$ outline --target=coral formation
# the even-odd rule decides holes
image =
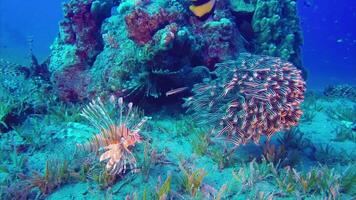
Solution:
[[[291,63],[282,61],[281,59],[267,56],[260,56],[242,53],[238,60],[229,62],[219,63],[215,72],[217,79],[199,84],[196,84],[193,89],[194,96],[187,99],[186,104],[194,113],[198,120],[205,124],[211,124],[219,129],[218,134],[219,136],[227,132],[228,137],[237,145],[241,144],[245,144],[251,139],[258,143],[261,135],[265,135],[269,138],[276,132],[297,125],[299,119],[302,113],[300,105],[304,98],[305,84],[301,76],[301,72],[294,67]]]
[[[85,68],[82,64],[77,64],[58,72],[54,74],[53,79],[53,80],[56,84],[56,90],[57,95],[61,100],[65,102],[69,102],[84,101],[88,96],[87,92],[87,88],[91,80],[87,73],[84,69]]]
[[[213,67],[216,62],[232,58],[237,56],[240,48],[238,32],[234,26],[234,22],[222,15],[211,22],[201,23],[190,23],[187,19],[187,13],[181,8],[185,5],[179,1],[141,3],[145,6],[138,6],[125,1],[120,3],[116,13],[109,17],[106,8],[96,11],[103,17],[97,18],[93,13],[94,2],[101,2],[102,4],[117,5],[116,2],[109,3],[105,1],[77,1],[73,0],[64,5],[65,18],[60,25],[60,33],[53,44],[50,62],[50,71],[53,72],[52,80],[62,100],[73,102],[83,101],[88,97],[105,94],[122,94],[143,93],[148,96],[159,97],[174,88],[191,86],[205,78],[207,73],[200,74],[201,70],[206,71],[203,67]],[[78,74],[71,77],[65,76],[66,71],[72,71]],[[173,5],[169,9],[165,8],[164,4]],[[77,86],[73,87],[73,78],[75,83],[81,83]],[[84,18],[88,23],[82,24]],[[90,82],[88,88],[86,82]]]
[[[95,61],[96,56],[101,52],[103,47],[102,42],[102,38],[100,33],[102,21],[111,14],[111,9],[114,4],[111,0],[72,0],[63,4],[64,19],[59,24],[59,33],[51,47],[51,54],[50,58],[49,69],[53,74],[53,82],[59,87],[73,84],[71,81],[72,76],[67,78],[67,73],[63,72],[67,70],[71,71],[82,72]],[[60,92],[69,93],[67,94],[60,94],[60,96],[83,96],[80,94],[76,94],[77,90],[70,90],[70,88],[65,88]],[[76,101],[79,99],[67,99],[70,101]]]
[[[229,0],[230,9],[234,12],[239,13],[253,13],[255,10],[255,6],[256,2],[255,1],[257,0]]]
[[[71,0],[63,5],[64,18],[59,25],[59,34],[51,48],[52,49],[52,53],[49,67],[52,72],[57,71],[75,64],[89,64],[93,62],[96,55],[100,52],[102,48],[100,32],[101,24],[104,19],[110,15],[111,9],[110,5],[105,6],[99,4],[108,4],[110,1],[76,0]]]
[[[354,167],[347,169],[356,159],[353,153],[355,146],[355,103],[349,100],[355,98],[354,86],[337,86],[328,88],[323,95],[304,95],[305,89],[300,51],[302,39],[294,0],[242,0],[210,1],[215,7],[208,8],[209,20],[197,19],[188,7],[195,2],[182,0],[69,0],[64,5],[64,19],[60,22],[59,33],[52,46],[50,58],[40,65],[31,52],[31,66],[22,66],[0,61],[0,118],[1,137],[0,142],[0,199],[70,199],[111,199],[221,199],[306,198],[327,199],[350,198],[356,193],[353,184],[355,178]],[[141,111],[133,107],[133,103],[124,104],[123,98],[129,99],[146,109],[155,120],[148,120]],[[181,106],[184,97],[188,97],[185,103],[192,115],[185,113]],[[66,158],[64,162],[50,162],[49,156]],[[279,137],[270,138],[279,131],[283,131]],[[223,140],[215,140],[214,135],[223,136]],[[338,163],[338,168],[333,171],[330,166]],[[148,132],[142,130],[143,125],[148,125]],[[327,167],[313,168],[321,163]],[[141,140],[145,143],[144,147],[138,144]],[[263,143],[257,146],[250,141]],[[300,105],[305,96],[308,100]],[[302,110],[306,113],[301,121]],[[266,142],[260,136],[267,136]],[[82,104],[90,103],[82,109]],[[342,100],[334,97],[347,97]]]
[[[306,78],[307,73],[302,64],[301,52],[301,48],[303,41],[301,30],[299,24],[299,19],[297,13],[297,8],[296,1],[292,0],[284,0],[280,1],[276,0],[229,0],[229,7],[236,18],[236,22],[242,35],[243,35],[247,47],[251,53],[260,54],[278,57],[291,62],[298,68],[302,70],[303,78]]]
[[[128,28],[129,38],[133,39],[135,42],[141,45],[145,44],[151,40],[155,32],[166,25],[167,25],[173,22],[177,17],[177,13],[172,13],[174,14],[167,13],[167,11],[162,8],[158,10],[158,12],[151,16],[146,12],[142,9],[137,9],[132,12],[125,17],[125,20]]]
[[[200,40],[202,47],[201,54],[203,58],[203,62],[207,67],[211,69],[214,67],[215,63],[236,58],[241,48],[239,41],[239,35],[234,23],[231,19],[223,17],[223,18],[213,21],[206,22],[203,26],[196,26],[194,32],[197,36],[199,42]]]
[[[296,66],[303,71],[303,76],[306,75],[302,66],[301,51],[301,46],[303,42],[302,36],[299,24],[299,19],[297,15],[296,1],[292,0],[286,0],[282,1],[274,0],[256,0],[256,6],[251,23],[255,33],[254,46],[255,50],[254,53],[278,57],[291,62]]]
[[[298,21],[295,2],[290,0],[281,1],[281,7],[277,1],[267,1],[261,0],[218,2],[211,20],[201,22],[192,17],[187,7],[189,3],[173,0],[162,2],[137,1],[133,2],[128,1],[94,0],[72,0],[64,5],[64,19],[60,24],[60,34],[53,43],[49,66],[56,91],[63,101],[76,102],[95,96],[108,94],[121,95],[144,94],[149,97],[161,97],[168,91],[174,88],[185,87],[191,88],[195,84],[207,77],[206,73],[200,74],[202,68],[213,70],[216,63],[236,59],[239,53],[246,49],[253,53],[280,57],[291,62],[304,72],[300,57],[300,46],[302,42]],[[231,11],[224,10],[225,3],[230,5]],[[112,7],[117,6],[116,12],[111,12]],[[65,76],[69,73],[74,72],[72,76]]]

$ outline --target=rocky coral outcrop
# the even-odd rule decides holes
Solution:
[[[230,7],[233,12],[240,13],[253,13],[255,10],[255,0],[229,0]]]
[[[177,13],[169,13],[161,7],[158,12],[151,16],[150,14],[146,12],[142,9],[137,9],[132,12],[125,17],[125,21],[128,29],[129,38],[133,40],[137,43],[141,45],[145,44],[151,40],[155,32],[166,25],[172,23],[177,17]]]
[[[62,88],[63,85],[71,85],[71,80],[66,77],[63,71],[77,71],[84,70],[93,64],[97,55],[101,52],[103,47],[102,42],[102,38],[100,33],[102,21],[111,14],[111,9],[114,5],[113,0],[72,0],[63,4],[64,19],[59,24],[59,34],[55,40],[51,47],[51,54],[49,66],[49,70],[53,73],[53,81],[57,87],[61,90],[60,93],[64,93],[62,89],[72,94],[67,94],[63,96],[82,96],[69,88]],[[71,101],[76,101],[79,99],[65,99]],[[61,83],[57,81],[61,79]]]
[[[49,66],[50,70],[54,72],[75,64],[90,64],[94,61],[96,56],[102,49],[102,45],[100,31],[102,22],[106,17],[110,16],[112,4],[110,1],[76,0],[72,0],[63,5],[64,19],[59,24],[59,35],[55,40],[51,47],[52,52]]]
[[[231,20],[224,17],[213,21],[209,21],[205,23],[201,26],[195,26],[195,34],[202,43],[202,51],[201,55],[203,58],[203,63],[213,70],[215,63],[235,58],[237,57],[241,48],[241,44],[239,42],[240,36],[237,29],[235,27],[235,23]]]
[[[280,57],[284,60],[290,61],[303,72],[303,77],[306,78],[307,74],[302,64],[301,49],[303,42],[301,30],[299,24],[299,18],[297,14],[297,8],[296,1],[292,0],[229,0],[229,7],[235,17],[235,20],[239,29],[245,40],[245,44],[251,53]]]
[[[277,56],[292,62],[297,66],[301,66],[299,46],[301,42],[300,32],[294,4],[288,0],[283,0],[283,5],[289,13],[282,12],[281,8],[277,9],[274,1],[268,2],[262,0],[218,2],[216,6],[216,11],[209,21],[198,21],[189,11],[187,2],[177,0],[161,1],[147,1],[139,0],[135,1],[87,0],[72,0],[64,5],[64,19],[60,24],[60,32],[53,45],[49,71],[53,72],[52,79],[58,94],[63,101],[81,101],[92,95],[114,94],[118,96],[129,96],[135,94],[141,96],[160,97],[170,90],[181,87],[191,88],[195,84],[210,76],[210,71],[214,70],[216,63],[236,59],[241,52],[248,51],[255,53]],[[226,3],[230,4],[231,10],[226,10]],[[254,34],[246,34],[246,29]],[[287,34],[287,39],[282,38]],[[250,43],[255,48],[250,48]]]
[[[284,60],[291,61],[294,65],[303,70],[303,76],[307,76],[303,68],[301,54],[301,47],[303,43],[303,40],[299,23],[299,19],[297,13],[297,8],[296,1],[292,0],[257,0],[255,9],[252,20],[252,26],[255,33],[254,43],[255,53],[280,57]]]
[[[193,62],[195,56],[200,54],[194,44],[196,38],[193,36],[189,27],[182,25],[182,15],[173,9],[153,8],[153,5],[148,5],[144,8],[132,9],[124,9],[120,5],[118,9],[120,13],[107,19],[104,23],[102,28],[102,32],[104,40],[104,49],[98,56],[91,70],[91,74],[96,79],[91,86],[92,93],[110,93],[120,95],[125,95],[140,94],[151,97],[159,97],[165,94],[169,90],[174,88],[193,84],[205,77],[206,73],[195,80],[185,77],[191,77],[190,74],[197,70],[192,70],[195,65]],[[102,74],[99,79],[95,74]],[[195,73],[193,76],[198,77]]]

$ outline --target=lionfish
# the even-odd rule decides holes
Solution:
[[[94,135],[89,141],[83,144],[77,144],[78,148],[87,151],[101,153],[99,158],[100,162],[106,161],[106,169],[110,174],[115,175],[125,173],[128,167],[133,170],[136,168],[136,158],[130,149],[137,143],[142,141],[139,133],[145,122],[150,118],[144,117],[139,121],[137,120],[139,116],[137,110],[133,109],[133,104],[130,102],[126,107],[123,102],[123,98],[117,99],[111,96],[110,101],[113,109],[118,109],[118,116],[115,120],[111,115],[110,111],[106,108],[100,99],[94,100],[87,106],[83,109],[80,115],[86,118],[96,129],[100,131],[99,133]]]

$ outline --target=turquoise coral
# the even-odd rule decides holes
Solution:
[[[252,20],[252,26],[255,33],[254,45],[255,53],[278,57],[291,62],[300,69],[304,70],[301,57],[301,48],[303,41],[301,30],[299,24],[299,19],[297,14],[296,1],[292,0],[257,0],[255,9]],[[305,77],[307,72],[303,71]]]

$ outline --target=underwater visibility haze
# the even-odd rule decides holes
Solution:
[[[59,199],[117,199],[134,200],[205,199],[210,200],[239,199],[356,199],[356,2],[347,0],[106,0],[70,0],[62,1],[30,0],[0,0],[0,199]]]

